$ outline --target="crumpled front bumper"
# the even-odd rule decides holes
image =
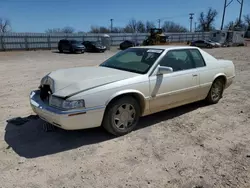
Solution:
[[[105,109],[105,106],[96,106],[98,107],[80,109],[70,110],[65,111],[52,107],[45,103],[40,99],[40,92],[39,90],[35,90],[30,93],[30,104],[32,108],[32,109],[39,117],[47,122],[52,124],[63,129],[69,130],[73,130],[90,128],[97,127],[101,125]]]

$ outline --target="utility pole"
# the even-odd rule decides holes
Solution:
[[[241,24],[241,19],[242,15],[243,5],[244,0],[237,0],[240,5],[241,5],[239,17],[239,24]]]
[[[224,4],[223,13],[221,25],[221,30],[223,30],[224,22],[226,10],[226,8],[234,1],[232,0],[228,3],[227,4],[227,0],[225,0]]]
[[[196,30],[197,26],[197,22],[195,22],[195,33],[197,29]]]
[[[110,33],[111,32],[112,34],[113,28],[113,19],[110,19],[111,25]]]
[[[192,32],[192,25],[193,17],[194,13],[190,13],[189,16],[190,14],[190,32]]]
[[[161,24],[161,20],[159,19],[158,19],[158,27],[160,30],[161,26],[160,28]]]

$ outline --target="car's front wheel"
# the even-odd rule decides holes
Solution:
[[[63,49],[60,45],[58,49],[60,53],[63,53]]]
[[[103,121],[103,127],[110,133],[117,136],[121,136],[126,134],[130,132],[135,128],[138,123],[138,122],[140,115],[140,107],[138,103],[133,97],[127,96],[126,96],[112,102],[106,109]]]
[[[213,83],[211,87],[207,97],[206,100],[209,104],[214,104],[218,103],[221,98],[222,98],[224,87],[225,82],[224,81],[222,78],[217,78]]]

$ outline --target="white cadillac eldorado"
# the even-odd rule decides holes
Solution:
[[[139,117],[197,101],[204,100],[211,104],[215,104],[221,99],[224,89],[231,85],[235,76],[235,69],[233,61],[217,59],[201,49],[196,47],[184,46],[145,46],[143,47],[135,47],[129,48],[116,54],[98,66],[63,69],[52,72],[42,78],[39,89],[31,92],[30,97],[30,103],[33,110],[39,117],[47,122],[63,129],[69,130],[84,129],[102,126],[110,133],[118,136],[126,134],[133,130],[138,123]]]

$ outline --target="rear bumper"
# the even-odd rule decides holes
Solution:
[[[105,107],[106,106],[102,106],[91,108],[79,109],[75,110],[63,111],[59,109],[52,107],[45,103],[40,99],[40,92],[41,91],[37,90],[36,91],[32,91],[30,95],[30,104],[32,109],[39,117],[47,122],[52,124],[63,129],[68,130],[86,129],[89,128],[97,127],[101,125],[104,113]]]

